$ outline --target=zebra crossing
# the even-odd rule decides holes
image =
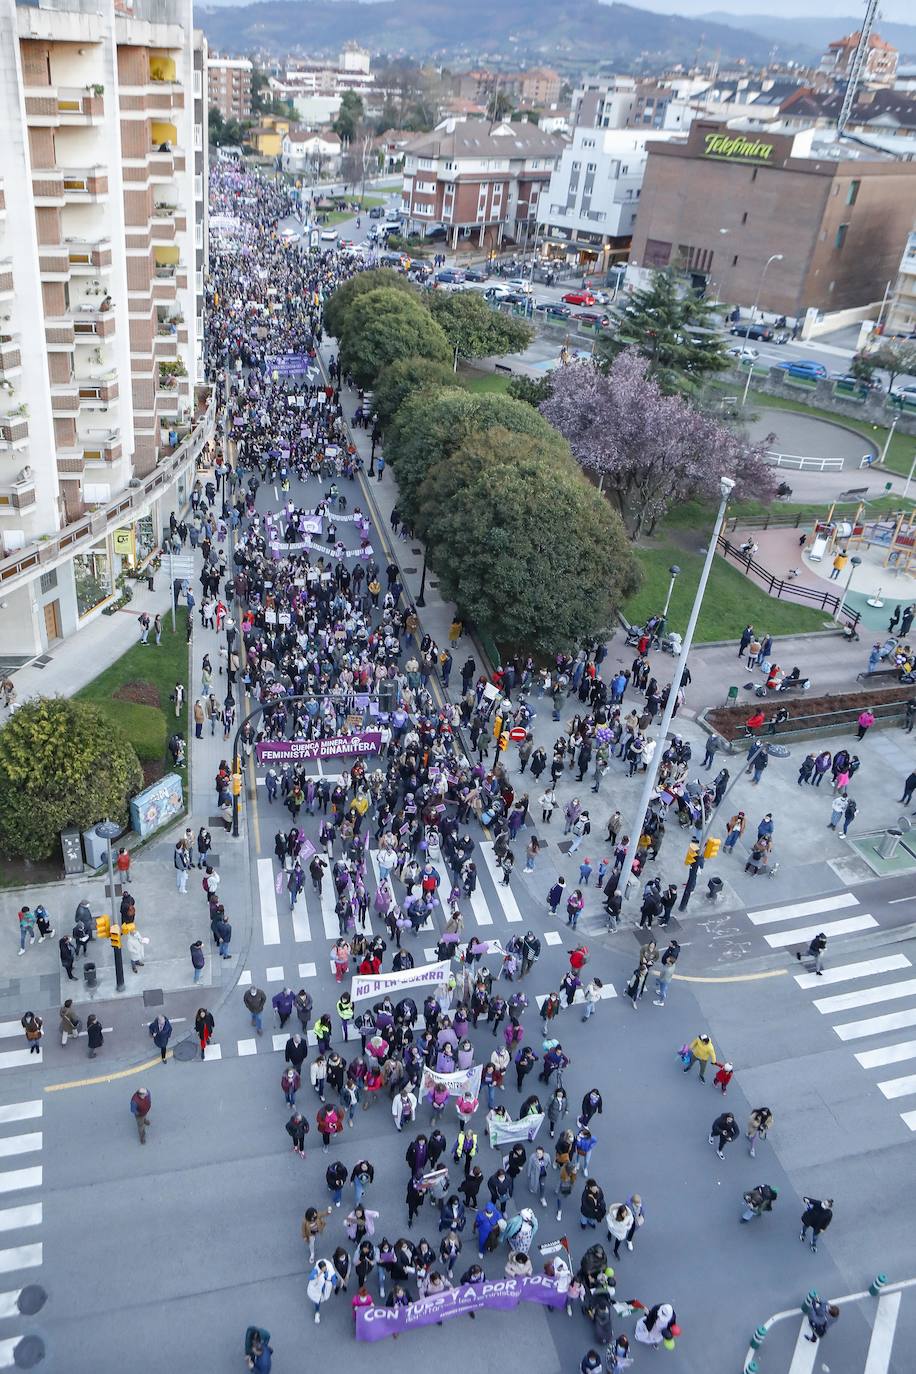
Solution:
[[[0,1284],[22,1284],[0,1291],[0,1320],[14,1320],[20,1317],[19,1299],[24,1287],[38,1282],[43,1260],[43,1246],[40,1237],[43,1218],[43,1206],[40,1196],[43,1180],[43,1169],[40,1161],[43,1142],[42,1122],[43,1100],[35,1099],[0,1106]],[[15,1367],[17,1348],[25,1332],[0,1339],[0,1369]]]
[[[807,971],[793,975],[799,989],[819,992],[811,1001],[817,1013],[830,1019],[831,1029],[842,1043],[851,1045],[870,1040],[883,1042],[854,1052],[854,1057],[861,1068],[872,1073],[916,1060],[916,1039],[893,1039],[896,1033],[916,1027],[916,972],[908,955],[897,951],[866,959],[849,957],[846,961],[828,947],[828,965],[821,972]],[[874,929],[879,924],[852,893],[845,892],[746,913],[751,924],[758,928],[784,926],[782,930],[760,931],[771,949],[777,950],[795,946],[800,950],[820,931],[830,937]],[[913,1099],[909,1107],[898,1114],[909,1130],[916,1131],[916,1072],[902,1073],[898,1076],[878,1078],[875,1085],[888,1102]],[[813,925],[812,917],[828,917]]]

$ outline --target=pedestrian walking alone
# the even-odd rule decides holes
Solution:
[[[196,1014],[194,1023],[200,1046],[200,1057],[204,1060],[207,1045],[212,1037],[215,1026],[213,1015],[205,1008],[199,1008]]]
[[[150,1036],[160,1051],[162,1063],[166,1061],[168,1043],[172,1033],[172,1026],[168,1018],[163,1015],[159,1015],[149,1024],[148,1031]]]
[[[815,1345],[824,1338],[830,1328],[839,1319],[840,1311],[838,1305],[826,1303],[821,1297],[817,1297],[812,1300],[808,1317],[810,1332],[804,1336],[807,1341]]]
[[[43,1022],[41,1017],[28,1010],[21,1019],[21,1024],[24,1030],[30,1053],[40,1054]]]
[[[150,1124],[149,1114],[151,1106],[151,1094],[146,1088],[140,1088],[135,1091],[130,1100],[130,1109],[136,1123],[140,1144],[146,1144],[146,1131]]]
[[[87,1019],[88,1058],[95,1058],[99,1049],[103,1047],[104,1039],[102,1026],[95,1014],[90,1014]]]
[[[801,1218],[801,1228],[799,1238],[802,1243],[806,1242],[808,1229],[812,1231],[810,1244],[812,1252],[816,1253],[818,1237],[829,1227],[833,1218],[833,1199],[819,1200],[807,1197],[803,1197],[805,1208]]]
[[[739,1134],[739,1129],[732,1112],[726,1112],[719,1115],[714,1121],[710,1129],[709,1142],[712,1146],[715,1142],[718,1157],[724,1160],[724,1151],[726,1146],[737,1138]]]

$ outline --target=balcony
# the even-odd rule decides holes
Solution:
[[[76,475],[81,475],[85,468],[85,458],[81,448],[58,448],[56,452],[56,466],[59,474]]]
[[[27,124],[31,127],[86,126],[100,123],[104,116],[104,98],[100,87],[97,94],[95,88],[36,88],[30,87],[25,96]]]
[[[182,150],[168,143],[157,144],[153,143],[148,156],[148,173],[150,178],[171,180],[175,173],[185,169],[185,156]]]
[[[12,414],[0,415],[0,448],[8,451],[20,449],[28,443],[29,437],[29,430],[28,419],[24,416]]]
[[[166,243],[171,242],[175,239],[176,231],[175,217],[164,213],[157,208],[150,222],[150,237],[154,243]]]
[[[15,294],[12,263],[11,259],[0,259],[0,301],[4,301],[12,299]]]
[[[107,339],[114,337],[116,326],[116,321],[113,305],[106,310],[94,307],[83,306],[72,310],[73,330],[76,338],[95,337]]]
[[[0,378],[7,381],[21,372],[21,355],[18,340],[10,336],[0,336]]]
[[[75,333],[73,321],[70,317],[45,318],[45,329],[46,345],[50,351],[72,351],[74,347],[74,337]]]
[[[30,477],[13,483],[0,486],[0,509],[22,512],[29,510],[36,504],[36,493],[34,479]]]
[[[97,409],[106,407],[118,398],[119,388],[116,369],[112,369],[107,372],[79,381],[78,386],[79,409]]]
[[[65,246],[39,246],[39,259],[40,273],[42,280],[68,280],[70,273],[69,257]]]
[[[155,265],[152,286],[152,293],[155,301],[172,301],[176,300],[177,280],[177,271],[178,265],[173,263]]]
[[[100,166],[86,169],[63,169],[61,173],[64,199],[65,203],[76,204],[105,202],[108,198],[108,178],[105,169]]]
[[[72,378],[69,382],[52,385],[50,389],[51,403],[51,410],[55,418],[76,418],[79,413],[80,406],[76,382]]]
[[[84,437],[82,441],[82,456],[85,463],[117,462],[122,457],[122,445],[119,429],[112,429],[107,431],[96,431]]]
[[[60,169],[51,167],[33,170],[32,177],[32,192],[34,204],[37,208],[62,207],[66,204],[64,192],[63,173]]]
[[[96,240],[67,239],[65,247],[67,252],[71,272],[76,275],[86,275],[112,268],[112,247],[110,238],[101,238]]]

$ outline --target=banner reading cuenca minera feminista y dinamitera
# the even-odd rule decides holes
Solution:
[[[382,736],[380,731],[361,731],[347,736],[336,736],[320,739],[299,739],[271,741],[266,740],[258,742],[255,747],[258,763],[267,764],[293,762],[376,753],[381,749]]]
[[[565,1304],[565,1295],[559,1290],[558,1281],[539,1274],[528,1278],[513,1277],[459,1286],[438,1294],[399,1307],[365,1308],[356,1310],[356,1339],[364,1341],[376,1341],[392,1335],[437,1323],[450,1318],[483,1309],[512,1310],[522,1301],[558,1308]]]

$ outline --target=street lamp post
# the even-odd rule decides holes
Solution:
[[[416,601],[416,605],[421,608],[425,607],[426,603],[425,598],[425,587],[427,567],[427,560],[426,551],[424,547],[420,589]]]
[[[842,596],[840,597],[834,617],[835,623],[838,623],[841,614],[844,608],[845,603],[856,568],[861,564],[862,559],[857,555],[853,555],[850,559],[850,570]]]
[[[95,833],[107,843],[107,859],[111,905],[111,918],[115,917],[115,891],[114,872],[112,856],[112,842],[121,834],[122,828],[119,824],[106,819],[95,826]],[[120,945],[113,945],[116,985],[116,991],[121,992],[125,990],[125,983],[123,965],[123,959]],[[111,919],[110,925],[115,925],[120,923]]]
[[[765,277],[768,269],[772,261],[783,260],[784,255],[780,253],[770,255],[762,269],[754,302],[752,309],[750,323],[754,324]],[[753,360],[749,366],[741,405],[746,405],[751,380],[753,373]]]
[[[668,591],[663,612],[663,619],[667,621],[669,608],[674,586],[677,577],[681,570],[678,565],[674,564],[669,569],[670,579]]]
[[[909,491],[916,469],[916,453],[915,451],[902,495],[904,499],[908,496]]]
[[[658,744],[651,763],[646,771],[644,784],[622,868],[622,898],[627,896],[634,857],[645,819],[655,788],[661,761],[662,746],[668,734],[681,682],[691,648],[696,625],[702,604],[729,498],[736,483],[733,479],[723,476],[720,480],[721,499],[710,538],[705,560],[683,641],[680,655],[674,667],[668,699],[659,727]]]
[[[888,432],[887,437],[882,449],[879,461],[882,465],[885,462],[900,416],[895,414]]]

